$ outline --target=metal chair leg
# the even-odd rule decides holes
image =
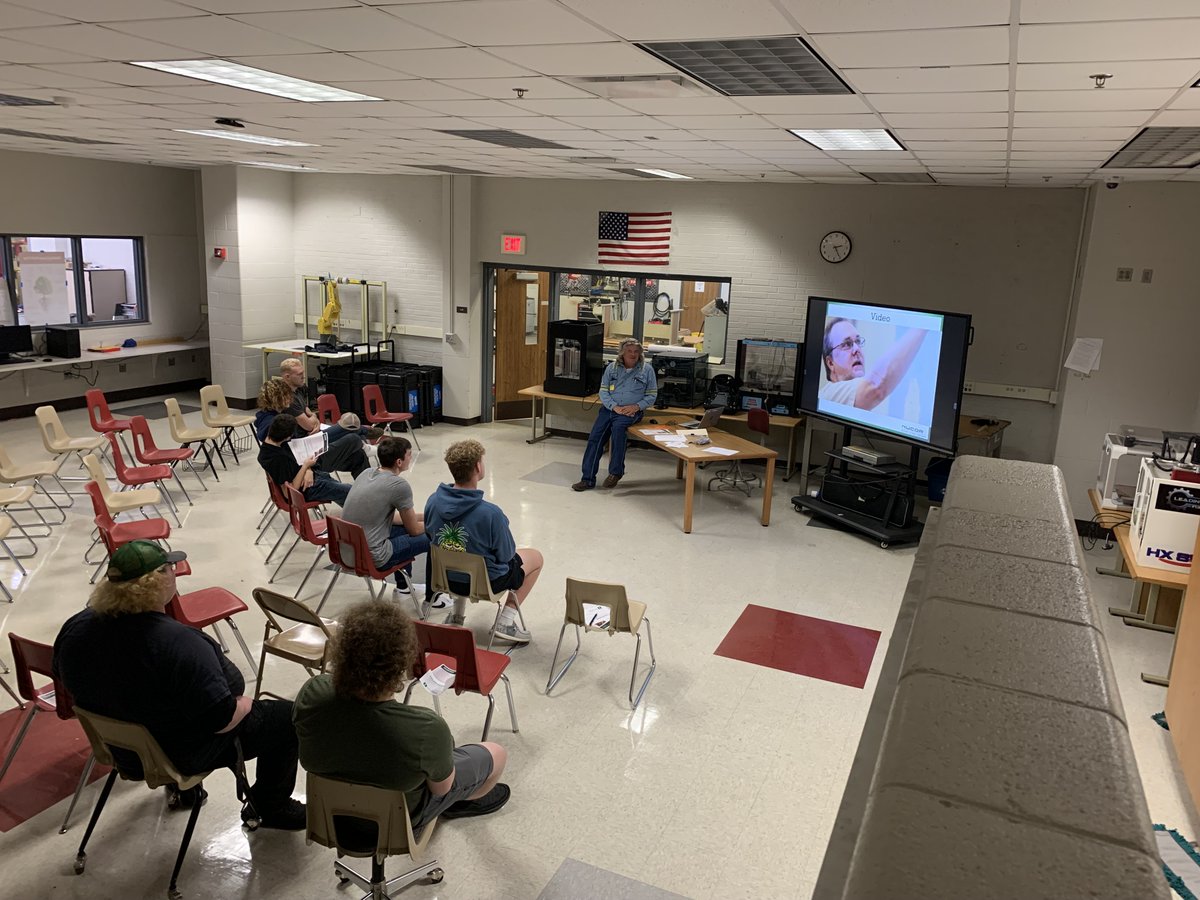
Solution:
[[[65,816],[59,832],[61,834],[66,834],[71,816],[94,768],[96,761],[94,751],[89,757],[82,772],[77,787]]]
[[[178,473],[173,470],[174,479],[178,485],[185,498],[190,506],[195,506],[189,494]]]
[[[198,816],[207,796],[202,783],[196,787],[197,795],[191,811],[169,884],[168,895],[169,900],[178,900],[182,896],[177,889],[177,882],[179,873],[193,834]]]
[[[489,731],[494,712],[495,698],[490,694],[487,695],[488,705],[481,741],[486,741]]]
[[[507,675],[502,673],[500,677],[505,687],[510,714],[513,733],[519,733],[519,731],[512,694],[510,681]]]
[[[295,539],[287,552],[270,577],[268,581],[269,584],[274,582],[280,571],[285,564],[300,541],[300,535],[296,535]]]
[[[240,646],[249,663],[251,671],[254,671],[255,663],[253,656],[237,625],[231,617],[226,617],[223,621],[227,623],[231,629],[237,642]]]
[[[405,423],[407,426],[408,436],[412,441],[414,448],[420,453],[420,447],[414,429],[411,424],[411,420]]]
[[[559,671],[555,674],[555,668],[566,628],[569,623],[564,621],[555,650],[545,693],[549,695],[552,689],[565,674],[578,656],[581,646],[581,640],[579,627],[575,625],[576,647]]]
[[[2,765],[0,765],[0,780],[2,780],[23,741],[26,734],[38,710],[37,702],[30,702],[28,714],[24,719]]]
[[[318,616],[322,608],[340,575],[342,570],[339,566],[335,571],[329,583],[315,612]]]
[[[302,594],[303,590],[307,582],[315,569],[317,564],[324,555],[325,549],[323,546],[318,546],[317,551],[311,563],[294,596],[298,599]]]
[[[501,603],[497,605],[497,611],[495,619],[489,633],[489,641],[486,649],[490,651],[492,648],[495,638],[496,630],[497,630],[501,615],[505,605]]]
[[[4,679],[0,677],[0,685],[14,700],[16,702],[19,709],[24,709],[25,705],[24,701]],[[6,675],[8,672],[7,665],[3,668]]]
[[[74,865],[75,874],[83,874],[86,862],[86,846],[92,834],[114,784],[118,776],[118,770],[114,767],[111,771],[103,787],[78,850]],[[199,809],[199,802],[194,809]]]
[[[288,533],[290,529],[284,527],[281,531],[276,541],[264,562],[264,564],[269,564],[271,559]]]
[[[0,540],[0,548],[2,548],[8,557],[17,567],[23,577],[28,577],[28,572],[23,565],[20,558],[15,554],[4,540]]]
[[[178,528],[183,526],[179,517],[175,501],[163,482],[160,480],[155,482],[156,485],[165,499]]]
[[[633,694],[641,645],[641,636],[640,631],[636,634],[637,643],[631,676],[629,696],[633,709],[636,709],[656,669],[656,660],[653,648],[652,635],[649,618],[644,616],[642,621],[646,626],[651,663],[650,668],[635,698]]]

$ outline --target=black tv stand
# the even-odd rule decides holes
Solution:
[[[898,544],[919,541],[924,525],[913,517],[913,509],[919,448],[911,444],[909,465],[895,464],[875,465],[847,455],[841,450],[826,453],[827,460],[817,497],[799,495],[791,498],[796,511],[804,511],[873,538],[885,549]],[[843,433],[842,447],[850,445],[853,428],[846,426]]]

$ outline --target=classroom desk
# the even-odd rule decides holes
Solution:
[[[81,333],[81,356],[77,358],[50,358],[48,362],[41,357],[25,362],[0,365],[0,376],[18,372],[22,373],[25,396],[29,398],[29,384],[24,374],[31,371],[76,366],[87,363],[103,364],[124,362],[132,358],[151,356],[152,379],[157,380],[158,361],[161,357],[169,354],[208,349],[210,345],[208,340],[187,342],[177,341],[165,341],[160,343],[142,342],[135,347],[125,348],[110,352],[95,352],[87,350],[83,343],[90,338],[86,331]],[[90,337],[94,344],[102,343],[98,337]]]
[[[703,446],[691,444],[684,448],[667,447],[645,431],[667,426],[666,421],[656,425],[637,425],[628,429],[628,435],[643,441],[677,458],[676,479],[684,479],[686,471],[683,529],[684,533],[691,533],[695,490],[695,476],[697,465],[701,463],[731,463],[736,460],[766,459],[766,473],[763,483],[763,497],[761,524],[765,527],[769,525],[775,463],[778,453],[774,450],[715,429],[707,430],[712,443]],[[737,451],[734,455],[721,455],[704,452],[709,446]]]
[[[260,350],[262,354],[262,371],[264,383],[270,378],[269,367],[269,358],[273,353],[287,355],[293,357],[299,357],[304,365],[304,369],[306,376],[308,371],[307,362],[308,358],[314,358],[328,360],[351,360],[352,354],[348,352],[322,353],[304,350],[305,346],[311,346],[316,342],[312,339],[281,339],[274,341],[242,344],[243,348]]]
[[[518,395],[530,397],[532,406],[531,419],[532,434],[527,443],[536,443],[553,436],[547,425],[547,400],[575,401],[590,410],[599,402],[598,394],[582,397],[546,392],[539,384],[518,390]],[[772,429],[779,428],[788,430],[788,449],[786,482],[791,476],[795,462],[800,426],[805,421],[803,416],[796,417],[783,415],[771,414],[770,423]],[[662,409],[653,408],[647,409],[642,422],[649,418],[660,419],[664,416],[685,416],[698,418],[704,413],[702,408],[689,409],[676,407]],[[722,423],[739,423],[746,426],[749,414],[745,411],[734,414],[721,416]]]

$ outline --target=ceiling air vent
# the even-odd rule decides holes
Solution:
[[[112,144],[112,142],[61,135],[26,131],[6,128],[0,128],[0,134],[18,137],[34,138],[65,143],[91,145],[103,145]]]
[[[1200,127],[1149,127],[1144,129],[1111,157],[1102,167],[1115,168],[1190,168],[1200,163]]]
[[[561,144],[507,130],[473,129],[475,130],[442,130],[440,133],[453,135],[510,148],[527,149],[546,149],[567,150],[574,149]]]
[[[729,96],[753,96],[851,94],[852,90],[800,37],[768,37],[755,39],[703,40],[675,42],[656,42],[637,45],[690,76]]]
[[[49,100],[38,99],[6,94],[0,94],[0,106],[9,107],[50,106],[58,105]]]
[[[881,172],[877,173],[861,172],[863,176],[879,183],[937,183],[935,179],[927,173],[917,172]]]

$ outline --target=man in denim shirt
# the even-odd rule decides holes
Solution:
[[[654,404],[657,394],[656,376],[652,367],[644,358],[642,347],[636,339],[628,338],[621,342],[618,358],[607,366],[603,374],[600,390],[601,408],[589,436],[582,464],[582,479],[572,486],[575,491],[594,489],[601,455],[611,435],[611,448],[608,475],[604,483],[605,488],[615,487],[623,475],[628,428],[640,420],[645,409]]]

